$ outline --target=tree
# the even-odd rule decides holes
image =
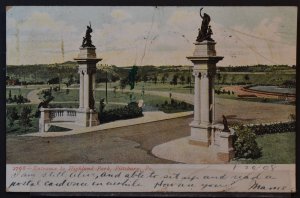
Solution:
[[[17,98],[17,102],[16,100],[17,104],[19,104],[26,102],[24,100],[24,98],[20,93]]]
[[[49,84],[59,84],[60,82],[60,81],[59,77],[54,77],[56,78],[52,78],[46,82]]]
[[[27,106],[24,106],[22,109],[20,116],[20,125],[24,127],[24,131],[26,132],[27,131],[27,127],[33,126],[31,124],[31,115],[30,115],[32,110],[31,107]]]
[[[164,74],[161,79],[161,82],[164,84],[166,80],[166,78]]]
[[[225,84],[227,79],[227,74],[223,74],[222,77],[222,84]]]
[[[191,82],[191,76],[189,76],[191,75],[187,76],[186,80],[186,84],[189,84],[190,86]]]
[[[173,86],[177,85],[178,79],[178,74],[174,74],[171,82],[169,83],[171,84],[175,85]]]
[[[131,91],[133,89],[134,89],[136,79],[137,71],[138,73],[138,68],[137,66],[133,66],[132,69],[130,69],[128,76],[128,82],[130,86]]]
[[[244,78],[247,84],[248,81],[249,83],[250,78],[248,74],[246,74],[245,73]]]
[[[114,97],[116,97],[117,90],[117,86],[115,86],[113,87]]]
[[[218,83],[219,85],[219,82],[222,78],[221,74],[219,73],[217,73],[216,78],[217,76]]]
[[[146,83],[148,81],[148,77],[145,73],[142,78],[142,80]]]
[[[180,83],[183,85],[185,81],[185,77],[186,76],[182,75],[180,77]]]
[[[51,92],[52,88],[50,86],[51,89],[44,90],[42,91],[43,97],[46,101],[47,100],[52,97],[52,90]]]
[[[120,80],[120,88],[122,91],[123,94],[123,91],[126,87],[127,83],[127,79],[124,78]]]
[[[17,97],[18,96],[14,95],[12,102],[17,102]]]
[[[7,101],[8,103],[12,103],[13,102],[12,93],[11,95],[11,90],[9,90],[9,96]]]
[[[19,119],[19,117],[16,107],[11,107],[13,108],[8,109],[7,117],[9,121],[9,126],[12,127],[14,123],[14,121]]]
[[[155,85],[156,84],[157,84],[158,79],[157,74],[154,74],[153,80]]]
[[[10,91],[9,89],[9,99],[12,99],[11,89]]]
[[[99,110],[100,116],[104,111],[105,106],[104,102],[104,98],[101,98],[99,102]]]

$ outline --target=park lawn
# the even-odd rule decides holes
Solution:
[[[259,146],[262,147],[262,155],[261,157],[257,159],[247,160],[240,160],[233,162],[235,163],[260,164],[291,164],[295,163],[296,151],[296,142],[295,138],[296,134],[295,132],[288,132],[286,133],[268,134],[260,136],[257,136],[256,140]]]
[[[38,132],[39,130],[39,118],[37,118],[33,117],[32,119],[31,117],[31,122],[32,126],[28,127],[27,126],[26,132],[24,127],[19,125],[19,121],[17,120],[15,121],[13,126],[11,128],[8,124],[9,122],[7,118],[6,120],[6,134],[9,135],[11,134],[16,135],[20,135],[28,133]]]
[[[32,88],[27,88],[21,87],[23,88],[6,88],[6,97],[7,99],[9,95],[9,91],[11,91],[12,98],[13,96],[14,98],[14,95],[18,96],[20,94],[24,97],[26,98],[28,93],[34,89]]]
[[[70,91],[68,91],[69,93],[67,94],[67,89],[62,89],[60,91],[56,91],[52,90],[52,95],[54,98],[53,102],[60,102],[75,101],[79,101],[79,90],[77,89],[68,89]],[[39,92],[39,97],[42,98],[42,94],[40,93]]]
[[[168,92],[173,91],[171,92],[186,93],[193,93],[194,89],[193,87],[190,90],[189,86],[188,88],[189,84],[183,84],[183,85],[178,83],[177,85],[170,85],[170,83],[169,82],[163,83],[158,82],[158,83],[149,82],[143,83],[145,82],[138,82],[135,86],[134,90],[142,90],[144,86],[145,93],[148,91],[164,91]],[[119,84],[119,82],[111,82],[113,83],[108,83],[108,88],[112,90],[115,85],[118,89],[118,91],[120,91]],[[97,86],[97,88],[105,88],[105,83],[98,83]],[[127,87],[123,90],[129,90],[129,86],[125,86]],[[193,82],[192,85],[193,86]]]
[[[77,89],[70,89],[68,94],[66,94],[66,89],[62,89],[62,90],[57,92],[53,91],[52,92],[52,96],[53,94],[54,98],[53,102],[61,102],[74,101],[78,101],[79,95],[79,90]],[[159,105],[165,102],[166,100],[169,101],[169,98],[147,94],[146,93],[143,97],[141,93],[131,93],[133,94],[133,98],[138,101],[142,99],[146,105],[152,105],[156,106],[157,103]],[[121,93],[123,92],[119,90],[116,93],[116,94],[112,91],[108,91],[108,103],[129,103],[130,101],[130,92],[125,92]],[[100,90],[102,91],[97,90],[95,93],[95,103],[96,107],[98,105],[101,98],[105,98],[105,91]]]

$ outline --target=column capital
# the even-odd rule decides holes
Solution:
[[[193,71],[193,73],[192,73],[195,78],[197,78],[195,77],[201,78],[201,74],[202,76],[201,71]]]
[[[204,78],[211,78],[215,76],[215,72],[211,71],[207,71],[206,69],[206,71],[202,71],[198,70],[199,71],[193,71],[193,75],[196,77],[201,78],[199,79]]]
[[[78,68],[78,73],[83,75],[87,74],[87,68]]]

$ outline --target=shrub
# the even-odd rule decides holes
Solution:
[[[25,105],[22,109],[20,116],[20,125],[24,127],[24,131],[26,132],[27,128],[28,127],[32,126],[31,121],[31,115],[30,115],[32,111],[31,107],[26,106]]]
[[[161,106],[160,104],[159,110],[164,112],[167,113],[172,113],[184,111],[189,111],[193,110],[193,105],[187,103],[183,101],[182,102],[174,100],[175,99],[171,99],[171,101],[169,104],[166,100],[163,105],[162,103]]]
[[[103,123],[114,121],[116,120],[129,119],[143,116],[142,110],[143,109],[137,106],[139,105],[135,102],[131,102],[126,106],[121,108],[113,109],[105,111],[105,110],[101,113],[99,113],[100,122]]]
[[[296,126],[294,121],[290,122],[282,123],[268,124],[264,124],[249,126],[247,127],[249,128],[257,135],[271,134],[278,133],[288,132],[292,132],[296,131]]]
[[[8,109],[7,117],[9,121],[9,125],[11,128],[14,124],[14,120],[15,121],[19,119],[19,117],[16,107],[11,107],[13,108]]]
[[[235,135],[233,139],[233,145],[236,152],[235,155],[236,158],[250,158],[254,159],[260,157],[261,155],[261,150],[262,150],[258,145],[256,141],[256,136],[254,132],[248,127],[243,126],[239,126],[234,130],[236,131]]]

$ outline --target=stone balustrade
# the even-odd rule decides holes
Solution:
[[[66,122],[75,122],[76,117],[77,109],[71,108],[44,108],[44,113],[47,112],[49,112],[49,117],[52,122],[57,122],[61,121]]]
[[[73,108],[40,108],[41,116],[40,114],[39,125],[39,130],[40,132],[44,132],[48,130],[49,123],[54,122],[74,122],[76,121],[77,109]]]

